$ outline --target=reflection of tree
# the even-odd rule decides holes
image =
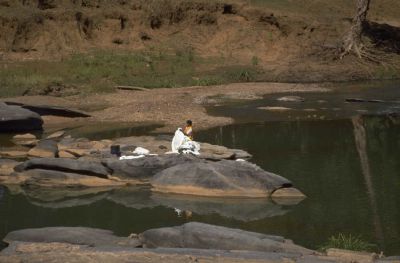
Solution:
[[[376,237],[382,244],[384,240],[381,222],[378,212],[375,192],[373,187],[372,180],[372,176],[369,164],[367,150],[367,138],[363,120],[361,116],[357,116],[352,118],[352,122],[354,127],[354,133],[356,148],[359,155],[362,173],[364,177],[365,183],[367,187],[367,192],[370,202],[372,210],[373,216],[373,222],[375,229]]]

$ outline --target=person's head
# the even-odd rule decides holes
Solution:
[[[192,121],[191,120],[187,120],[186,123],[187,126],[192,126]]]

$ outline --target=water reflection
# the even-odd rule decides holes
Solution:
[[[14,195],[24,195],[31,204],[42,207],[56,209],[77,207],[78,206],[86,206],[103,200],[107,200],[120,205],[138,210],[146,208],[155,208],[160,206],[173,209],[180,211],[186,211],[200,215],[204,215],[217,214],[224,217],[242,221],[251,221],[263,219],[269,217],[280,216],[286,214],[290,209],[290,205],[296,204],[296,202],[284,203],[277,204],[273,200],[262,198],[257,199],[247,198],[213,198],[184,195],[164,194],[152,192],[148,189],[138,188],[105,189],[93,188],[72,190],[70,189],[57,189],[27,188],[26,187],[9,187],[10,193]]]
[[[309,197],[282,217],[277,217],[249,224],[250,229],[287,236],[308,247],[316,247],[326,241],[328,237],[340,233],[360,235],[369,242],[377,244],[380,249],[388,254],[400,254],[400,176],[400,124],[399,119],[393,116],[364,116],[352,120],[346,119],[326,121],[289,121],[234,125],[215,129],[196,135],[201,140],[220,144],[234,148],[241,148],[253,154],[253,161],[266,170],[280,174],[289,179]]]

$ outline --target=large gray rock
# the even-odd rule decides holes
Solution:
[[[18,106],[9,106],[3,103],[0,103],[0,132],[15,132],[37,130],[42,130],[43,121],[39,114],[26,109],[24,109]]]
[[[218,162],[196,162],[187,164],[177,165],[162,171],[154,176],[150,182],[156,191],[163,192],[210,196],[232,196],[255,197],[263,197],[270,196],[275,190],[286,187],[291,187],[292,183],[288,180],[278,175],[264,171],[256,165],[246,162],[223,160]]]
[[[168,227],[148,230],[139,235],[140,242],[145,246],[151,248],[161,247],[176,248],[189,248],[208,249],[231,250],[241,250],[256,251],[271,252],[298,253],[304,255],[312,254],[315,252],[296,245],[290,241],[278,236],[274,236],[224,227],[194,222],[192,222],[176,227]]]
[[[32,169],[41,169],[53,171],[69,172],[72,173],[85,175],[90,176],[94,176],[102,178],[108,178],[109,170],[100,163],[92,161],[84,161],[71,159],[53,158],[37,158],[26,161],[13,169],[17,172],[21,172],[26,171]]]
[[[154,156],[147,156],[142,158],[129,160],[106,159],[101,162],[112,171],[112,175],[118,177],[122,179],[141,180],[147,180],[157,173],[161,171],[170,167],[185,163],[190,164],[196,162],[201,162],[201,160],[197,158],[190,155],[186,155],[168,154],[170,155]]]

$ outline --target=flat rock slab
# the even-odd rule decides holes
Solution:
[[[43,121],[40,115],[36,113],[18,106],[9,106],[3,103],[0,103],[0,132],[16,132],[25,131],[40,130],[42,129]]]
[[[37,242],[48,243],[55,242],[72,244],[92,246],[100,246],[116,244],[121,239],[115,236],[112,232],[113,231],[92,228],[80,227],[47,227],[45,228],[27,229],[19,230],[8,233],[6,237],[4,238],[4,242],[9,243],[17,241],[26,242]]]
[[[50,115],[55,116],[68,117],[72,118],[77,117],[91,117],[90,115],[86,113],[81,111],[64,108],[63,107],[44,105],[29,105],[21,103],[13,102],[4,102],[8,105],[16,105],[36,113],[42,116]]]
[[[49,187],[57,189],[58,188],[71,188],[94,187],[115,187],[124,186],[127,184],[116,181],[108,179],[85,175],[65,172],[49,170],[37,169],[33,169],[20,173],[14,175],[17,176],[22,177],[26,179],[22,182],[23,187],[36,187],[49,188]]]
[[[98,177],[103,178],[108,178],[109,170],[101,164],[97,162],[89,161],[83,161],[71,159],[55,158],[36,158],[27,161],[15,167],[15,172],[21,172],[26,171],[32,169],[40,169],[52,171],[59,171]]]
[[[286,263],[290,262],[313,263],[330,263],[334,262],[328,258],[321,256],[302,256],[298,254],[267,252],[245,251],[233,251],[209,249],[166,248],[149,249],[126,247],[122,248],[118,246],[96,247],[89,247],[85,245],[76,245],[65,243],[54,242],[50,243],[41,243],[23,242],[15,241],[0,253],[0,262],[61,262],[90,263],[105,262],[109,263],[126,262],[155,263],[191,263],[195,262],[208,263]]]
[[[141,179],[148,180],[157,173],[167,168],[181,164],[188,163],[192,163],[202,161],[194,156],[189,155],[167,154],[169,155],[153,156],[147,156],[142,158],[129,160],[107,159],[102,161],[103,165],[110,169],[112,171],[112,175],[122,179]]]
[[[290,241],[278,236],[274,236],[224,227],[194,222],[190,222],[178,227],[168,227],[148,230],[139,235],[139,239],[144,246],[150,248],[162,247],[173,248],[190,248],[207,249],[230,250],[236,250],[259,251],[268,252],[297,253],[303,255],[310,255],[315,253],[314,251],[295,245]]]
[[[242,162],[226,160],[215,162],[207,161],[176,165],[162,171],[155,175],[150,182],[154,188],[152,190],[160,192],[186,194],[208,196],[229,196],[252,197],[266,197],[276,190],[285,187],[291,187],[292,183],[288,180],[278,175],[264,171],[256,165],[246,162]]]
[[[40,140],[35,147],[30,150],[29,149],[28,155],[32,157],[36,157],[49,158],[56,157],[58,153],[58,149],[57,144],[55,141],[45,139],[47,140]]]

